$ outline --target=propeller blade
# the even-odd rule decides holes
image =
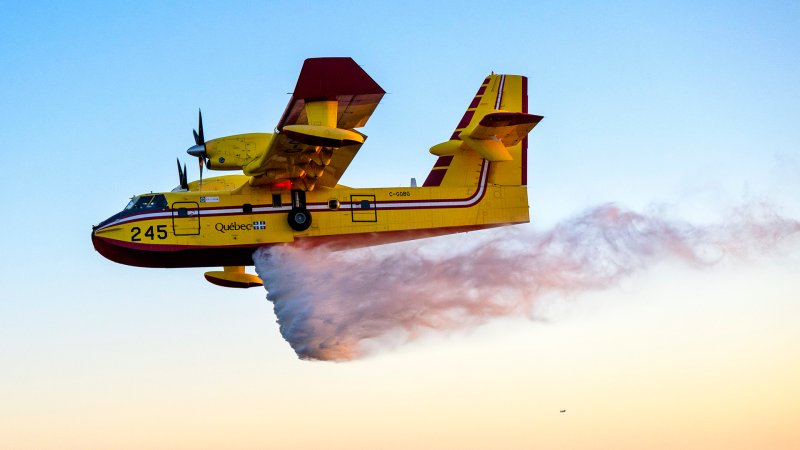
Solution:
[[[176,159],[179,175],[179,185],[181,189],[188,189],[188,183],[186,169],[185,163],[182,168],[180,162],[176,157]]]
[[[200,108],[198,114],[198,118],[199,116],[198,123],[198,129],[196,130],[193,129],[193,135],[195,143],[198,146],[203,145],[205,141],[204,136],[202,120],[202,114]]]
[[[184,164],[183,167],[183,173],[181,173],[181,188],[188,190],[189,188],[189,181],[186,175],[186,164]]]
[[[199,184],[198,188],[202,188],[203,172],[203,166],[208,163],[205,142],[201,109],[198,109],[198,126],[197,130],[193,130],[193,134],[195,145],[186,150],[189,155],[190,155],[198,158],[198,162],[200,174]],[[184,176],[186,176],[185,168],[184,164]]]
[[[199,145],[199,144],[203,144],[205,142],[203,128],[202,113],[200,109],[198,110],[199,116],[199,124],[198,128],[199,132],[199,142],[195,142]]]
[[[193,129],[193,134],[195,145],[187,149],[187,153],[192,156],[203,158],[207,158],[206,150],[202,119],[202,114],[201,110],[198,110],[198,129],[196,130]]]
[[[202,186],[203,172],[204,160],[201,156],[201,158],[198,158],[199,168],[200,173],[199,188],[203,187]]]

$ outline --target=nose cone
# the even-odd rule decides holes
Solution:
[[[95,250],[106,258],[110,260],[115,261],[111,256],[111,246],[103,239],[98,236],[97,233],[101,228],[101,226],[92,226],[91,238],[92,244]]]
[[[128,250],[124,247],[124,243],[118,240],[118,234],[119,228],[115,223],[115,219],[120,215],[117,214],[92,227],[91,239],[94,249],[104,257],[114,262],[123,264],[132,265],[128,254]]]
[[[98,239],[95,233],[95,232],[94,228],[91,233],[91,239],[94,249],[99,252],[101,251],[98,249]]]
[[[114,234],[114,227],[106,228],[96,227],[92,232],[91,237],[92,243],[95,250],[108,260],[121,264],[134,266],[155,267],[150,261],[143,261],[140,254],[145,253],[129,244],[109,236],[103,236],[103,231],[109,231],[109,234]]]

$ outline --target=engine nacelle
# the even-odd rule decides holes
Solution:
[[[207,167],[214,170],[240,170],[248,163],[252,161],[261,155],[266,151],[274,134],[266,133],[250,133],[223,137],[205,142],[206,155],[208,160]]]

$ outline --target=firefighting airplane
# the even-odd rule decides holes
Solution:
[[[449,140],[432,147],[429,152],[438,157],[422,186],[378,188],[351,188],[337,183],[367,138],[355,129],[364,126],[386,92],[351,58],[314,58],[305,60],[293,93],[274,133],[250,133],[205,140],[201,115],[198,130],[194,132],[195,144],[186,151],[200,161],[200,181],[187,182],[186,167],[178,164],[180,186],[169,192],[144,194],[133,197],[125,209],[93,227],[92,240],[95,250],[110,260],[127,265],[158,268],[223,266],[223,270],[204,273],[209,282],[226,287],[262,286],[262,279],[244,271],[244,266],[254,265],[253,252],[263,246],[291,243],[308,246],[326,245],[333,249],[360,247],[529,222],[526,182],[528,134],[543,117],[527,113],[527,77],[516,75],[491,74],[483,81]],[[213,170],[243,171],[239,174],[202,179],[203,166]]]

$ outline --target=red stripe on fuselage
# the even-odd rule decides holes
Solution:
[[[274,245],[276,244],[252,244],[221,246],[148,244],[134,243],[101,237],[92,232],[92,239],[95,249],[105,257],[118,263],[135,266],[163,268],[229,266],[252,265],[252,252],[261,247]],[[490,162],[484,161],[478,185],[471,196],[463,199],[443,200],[397,201],[376,202],[376,210],[409,210],[471,207],[479,203],[485,197]],[[354,234],[365,238],[355,240],[349,247],[356,247],[436,236],[456,232],[451,230],[469,231],[501,225],[466,225],[461,226],[411,230],[401,230],[388,232],[358,233]],[[345,235],[297,238],[303,242],[310,240],[324,242],[335,241]],[[342,211],[322,209],[314,212],[333,211]],[[220,215],[203,215],[207,217],[216,217]],[[262,214],[273,214],[281,211],[275,211]],[[407,205],[391,207],[395,205],[407,204]],[[136,220],[153,220],[149,218]],[[379,240],[373,236],[380,236]]]
[[[95,249],[106,258],[117,263],[133,266],[157,268],[210,267],[225,266],[254,266],[253,254],[257,249],[280,244],[264,244],[241,246],[201,247],[193,247],[175,251],[155,251],[151,249],[131,248],[119,246],[109,240],[92,235],[92,239]],[[326,247],[332,250],[344,250],[413,240],[511,225],[523,222],[510,222],[499,224],[471,225],[448,227],[351,234],[298,238],[292,245],[304,248]]]
[[[469,197],[461,198],[418,200],[383,200],[376,203],[395,209],[420,209],[429,208],[434,209],[464,206],[450,206],[446,203],[469,201],[482,194],[486,187],[486,174],[490,165],[488,161],[484,161],[476,190]],[[98,230],[106,229],[116,226],[148,220],[173,219],[173,210],[165,210],[158,212],[145,212],[119,219],[100,228]],[[199,209],[201,219],[216,217],[236,216],[245,214],[240,207],[229,206],[225,207],[208,207]],[[274,208],[268,204],[253,205],[253,213],[246,214],[253,216],[286,213],[291,210],[289,206]],[[316,212],[335,212],[351,206],[351,202],[342,202],[340,208],[333,210],[329,209],[326,202],[315,202],[306,204],[310,210]],[[431,204],[426,206],[392,206],[397,205],[420,204]],[[213,211],[235,210],[235,211],[219,213]],[[437,170],[434,172],[444,172],[447,170]],[[268,211],[256,211],[263,208]],[[422,187],[431,187],[426,184]]]

